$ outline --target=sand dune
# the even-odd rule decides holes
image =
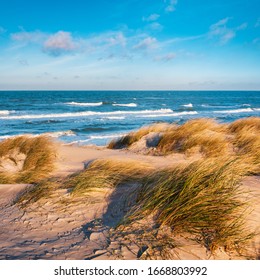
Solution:
[[[259,258],[260,241],[259,236],[255,237],[250,244],[247,256],[240,256],[235,253],[229,253],[219,250],[212,255],[202,245],[190,240],[184,235],[174,236],[174,242],[181,242],[181,246],[173,247],[172,234],[170,228],[166,227],[157,228],[150,217],[144,220],[123,229],[115,227],[124,216],[134,200],[134,194],[138,184],[131,183],[118,186],[116,189],[104,188],[94,190],[87,196],[72,196],[67,189],[57,189],[47,198],[43,198],[36,202],[28,205],[25,209],[12,202],[26,189],[27,185],[0,185],[0,214],[1,218],[0,239],[0,259],[151,259],[234,259]],[[104,148],[68,146],[57,144],[58,152],[56,169],[52,176],[62,178],[73,173],[84,169],[90,161],[97,159],[137,160],[149,164],[155,169],[164,168],[170,165],[175,165],[187,159],[179,155],[175,156],[159,157],[140,155],[128,151],[110,150]],[[259,197],[260,193],[260,178],[255,175],[244,180],[243,184],[245,189],[252,191],[251,197],[254,197],[253,209],[247,221],[251,229],[259,229],[260,211]],[[161,252],[159,244],[167,242],[169,248],[168,252]]]

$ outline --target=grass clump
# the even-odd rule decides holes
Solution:
[[[118,149],[125,148],[130,146],[134,143],[138,141],[143,137],[148,134],[152,132],[156,132],[161,133],[172,129],[176,126],[172,124],[162,123],[157,123],[152,125],[143,127],[138,130],[139,131],[132,132],[118,139],[113,140],[108,144],[108,148],[111,149]]]
[[[139,140],[150,132],[155,131],[160,134],[160,139],[157,146],[153,149],[153,153],[157,155],[165,155],[173,153],[183,153],[187,156],[198,154],[205,158],[210,157],[218,157],[219,155],[240,156],[248,157],[252,159],[252,164],[258,165],[258,170],[260,170],[260,117],[251,117],[249,118],[240,119],[230,124],[221,124],[212,119],[203,118],[201,119],[193,119],[188,121],[182,125],[166,124],[159,124],[142,128],[136,132],[132,132],[125,136],[116,140],[114,140],[107,146],[110,148],[117,148],[128,147]]]
[[[24,208],[29,205],[36,202],[41,199],[46,198],[50,198],[51,194],[57,189],[61,187],[61,182],[58,181],[53,179],[45,179],[47,180],[42,180],[42,181],[29,187],[25,192],[21,194],[17,200],[14,202],[18,204],[23,208]]]
[[[91,192],[106,191],[108,188],[113,189],[122,183],[140,182],[153,170],[150,165],[131,160],[108,160],[98,159],[89,164],[88,168],[83,171],[61,180],[53,178],[44,180],[30,187],[25,193],[21,195],[17,203],[24,207],[43,198],[49,198],[54,194],[56,190],[67,189],[72,196],[91,196]]]
[[[156,221],[161,225],[166,225],[172,227],[175,232],[186,232],[191,234],[198,241],[204,244],[209,250],[214,251],[217,247],[232,248],[237,248],[242,241],[246,241],[251,235],[245,230],[242,215],[245,208],[245,204],[241,199],[242,192],[239,187],[239,183],[242,177],[247,174],[248,166],[238,159],[232,159],[222,158],[217,161],[210,159],[195,162],[189,165],[183,166],[170,170],[156,173],[148,179],[143,186],[139,196],[139,202],[137,208],[130,214],[130,220],[142,218],[150,214],[154,214]]]
[[[19,137],[12,138],[2,141],[0,144],[0,183],[32,183],[37,182],[46,177],[53,170],[54,166],[54,161],[55,157],[54,148],[51,142],[48,138],[44,136],[34,137],[21,136]]]
[[[218,156],[220,151],[225,152],[227,148],[227,144],[224,132],[226,127],[217,123],[213,120],[209,119],[195,119],[189,121],[173,130],[168,132],[164,134],[161,140],[158,145],[158,150],[160,150],[163,154],[167,154],[173,152],[185,153],[189,153],[193,148],[197,148],[199,152],[206,156]]]
[[[229,127],[229,131],[233,134],[234,138],[233,139],[233,143],[234,149],[237,155],[243,157],[247,161],[251,160],[251,164],[255,167],[254,173],[259,174],[260,172],[260,118],[254,117],[249,118],[240,119],[232,123]]]
[[[239,119],[230,124],[229,127],[230,132],[235,133],[236,133],[244,129],[248,130],[252,129],[256,131],[260,131],[260,118],[258,117],[247,117],[249,118],[245,118]]]
[[[101,160],[96,160],[89,165],[87,169],[77,175],[70,178],[66,185],[68,188],[72,188],[72,194],[78,195],[87,193],[94,189],[100,189],[113,188],[117,187],[120,183],[134,182],[138,182],[150,173],[152,169],[148,164],[141,163],[137,161],[133,160]]]

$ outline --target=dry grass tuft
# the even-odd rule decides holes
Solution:
[[[17,200],[14,202],[17,203],[23,208],[41,199],[47,198],[49,199],[52,193],[61,186],[61,182],[58,181],[54,179],[46,179],[28,188],[25,192],[21,194]]]
[[[260,173],[260,118],[253,117],[251,118],[241,119],[234,122],[229,126],[229,130],[233,133],[234,136],[233,141],[234,149],[237,155],[241,156],[247,161],[251,161],[252,165],[254,165],[255,169],[254,173]]]
[[[139,182],[145,178],[153,170],[150,165],[131,160],[104,160],[100,159],[92,162],[87,169],[62,180],[55,179],[48,179],[42,181],[28,189],[28,191],[21,196],[17,202],[23,207],[24,207],[41,199],[50,197],[58,189],[68,189],[72,196],[90,196],[92,192],[102,191],[107,191],[108,188],[115,189],[121,183]]]
[[[121,183],[133,182],[137,182],[141,180],[150,173],[153,169],[148,164],[140,163],[139,161],[131,160],[104,160],[96,160],[90,164],[88,168],[84,171],[75,176],[71,177],[67,184],[67,187],[72,188],[72,193],[78,195],[89,193],[93,189],[100,189],[113,188],[117,187]]]
[[[137,131],[136,132],[132,132],[118,139],[113,140],[108,144],[108,148],[111,149],[119,149],[127,147],[138,141],[143,137],[151,132],[155,132],[162,133],[175,128],[177,126],[173,124],[161,123],[157,123],[152,125],[143,127]]]
[[[21,137],[12,138],[5,140],[0,143],[0,182],[5,183],[32,183],[37,182],[46,177],[53,170],[54,166],[54,159],[55,157],[54,148],[49,138],[43,136],[35,137],[19,136]]]
[[[133,132],[117,140],[113,140],[108,147],[111,148],[117,148],[128,147],[139,140],[145,135],[154,130],[162,136],[156,148],[152,149],[155,155],[164,155],[172,153],[184,153],[187,157],[196,153],[201,154],[204,158],[211,157],[218,157],[219,155],[242,156],[249,159],[257,166],[256,170],[260,171],[260,118],[256,117],[252,117],[250,118],[240,119],[230,124],[220,124],[212,119],[195,119],[187,121],[185,124],[179,126],[172,124],[159,124],[149,127],[142,128],[136,132]]]
[[[230,132],[235,133],[236,133],[244,129],[249,130],[254,129],[252,130],[259,131],[260,131],[260,118],[258,117],[247,117],[249,118],[245,118],[239,119],[230,124],[229,127]]]
[[[246,207],[245,203],[241,199],[242,192],[239,187],[239,183],[242,177],[246,175],[248,168],[247,163],[238,159],[221,158],[217,161],[211,159],[195,162],[189,165],[181,166],[175,169],[156,173],[148,179],[143,186],[139,196],[139,202],[137,206],[130,216],[130,220],[141,219],[150,214],[154,214],[157,222],[161,225],[167,225],[173,228],[175,232],[188,232],[198,241],[204,244],[209,250],[213,251],[217,248],[221,247],[228,248],[237,248],[248,239],[252,237],[252,234],[247,232],[244,227],[243,213]]]
[[[226,142],[226,137],[224,133],[226,129],[225,125],[221,125],[210,119],[195,119],[189,121],[173,130],[168,132],[164,134],[161,140],[158,145],[158,150],[160,150],[163,154],[167,154],[172,152],[189,153],[191,149],[197,147],[199,152],[206,156],[218,156],[220,151],[224,152],[227,150],[228,146]]]

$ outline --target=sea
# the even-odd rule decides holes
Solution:
[[[65,143],[72,143],[80,145],[106,145],[113,139],[124,135],[141,127],[155,123],[164,122],[181,124],[191,119],[198,118],[213,118],[222,123],[228,123],[241,118],[255,116],[260,117],[260,91],[182,91],[170,90],[168,91],[0,91],[0,141],[10,137],[27,134],[35,136],[45,134]]]

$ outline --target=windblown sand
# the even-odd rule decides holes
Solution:
[[[0,236],[0,259],[130,259],[164,259],[165,255],[160,254],[160,249],[156,250],[156,244],[162,242],[169,242],[169,254],[171,259],[242,259],[251,258],[255,259],[260,257],[260,240],[259,235],[254,238],[249,246],[247,256],[240,256],[235,253],[228,253],[219,250],[213,255],[207,252],[206,248],[182,236],[177,237],[183,246],[175,248],[171,247],[171,234],[168,228],[155,229],[149,219],[120,231],[115,228],[125,214],[132,195],[138,186],[134,184],[126,184],[114,190],[106,188],[96,190],[86,197],[71,197],[67,189],[58,189],[49,197],[32,204],[23,209],[12,203],[20,193],[26,190],[27,185],[0,185],[0,215],[1,219]],[[56,177],[64,177],[86,168],[89,163],[96,159],[117,159],[122,160],[133,159],[150,164],[156,169],[164,168],[171,165],[175,165],[186,160],[182,155],[174,156],[160,157],[141,155],[128,151],[109,150],[104,148],[71,146],[57,144],[58,151],[57,168],[52,175]],[[251,192],[245,199],[251,199],[252,212],[249,214],[247,222],[249,228],[260,231],[260,176],[247,177],[243,182],[243,187]],[[149,231],[156,231],[156,235],[148,235]]]

